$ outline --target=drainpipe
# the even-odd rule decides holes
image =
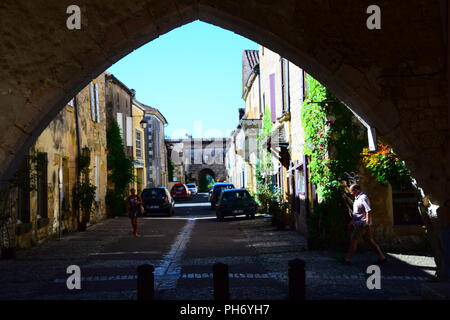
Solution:
[[[130,100],[130,116],[132,120],[133,118],[133,100],[135,97],[136,93],[134,89],[131,89]],[[130,159],[133,159],[133,145],[130,152],[127,147],[127,149]],[[132,140],[134,140],[134,130],[130,130],[131,132]],[[132,129],[133,127],[133,119],[132,122]],[[132,141],[132,146],[134,143],[134,141]],[[125,132],[125,136],[126,138],[126,134]],[[126,140],[125,143],[126,145]]]
[[[79,118],[78,109],[77,96],[75,96],[74,99],[75,118],[76,130],[77,151],[77,155],[80,156],[81,154],[81,148],[80,137]],[[77,164],[77,166],[77,172],[79,169]]]
[[[261,109],[266,107],[264,106],[262,106],[261,87],[261,80],[260,67],[258,67],[257,72],[258,80],[258,84],[259,102],[259,114],[260,118],[262,113],[263,113],[263,109]]]
[[[77,186],[80,181],[80,170],[78,161],[77,161],[79,156],[81,156],[81,143],[80,134],[79,119],[78,106],[77,97],[75,94],[74,101],[75,118],[76,130],[76,136],[77,150],[76,167],[76,172],[77,172],[76,176],[76,180]],[[79,222],[79,218],[77,214],[77,223]],[[77,224],[77,228],[79,227]]]

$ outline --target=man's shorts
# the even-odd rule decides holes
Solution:
[[[354,240],[360,240],[361,238],[368,239],[372,239],[371,230],[369,225],[355,225],[354,224],[353,229],[351,236],[351,239]]]

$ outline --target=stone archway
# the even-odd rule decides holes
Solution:
[[[447,8],[443,6],[445,1],[432,0],[400,1],[380,1],[382,12],[382,30],[370,30],[366,29],[367,7],[373,3],[367,0],[315,1],[288,1],[190,0],[76,1],[82,10],[82,29],[73,31],[66,29],[67,7],[73,3],[67,0],[50,1],[46,0],[5,0],[0,7],[1,34],[0,53],[0,122],[2,133],[0,140],[0,177],[4,184],[18,167],[20,160],[42,131],[67,102],[93,78],[134,49],[179,26],[198,19],[238,33],[276,51],[316,77],[384,136],[407,163],[425,192],[435,204],[440,205],[439,214],[445,226],[450,227],[450,167],[448,91],[447,71],[446,22]]]
[[[208,168],[204,168],[198,172],[198,184],[199,192],[208,192],[209,190],[208,185],[213,181],[215,181],[216,177],[216,175],[213,170],[212,170]]]

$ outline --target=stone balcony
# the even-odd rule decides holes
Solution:
[[[243,119],[245,118],[241,119],[239,124],[244,131],[252,130],[258,131],[262,126],[262,119]]]

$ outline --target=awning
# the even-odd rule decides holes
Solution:
[[[265,138],[262,142],[262,146],[268,151],[275,156],[278,160],[284,167],[289,168],[290,164],[289,141],[288,136],[286,133],[286,129],[284,123],[280,124],[277,124],[269,136]]]

